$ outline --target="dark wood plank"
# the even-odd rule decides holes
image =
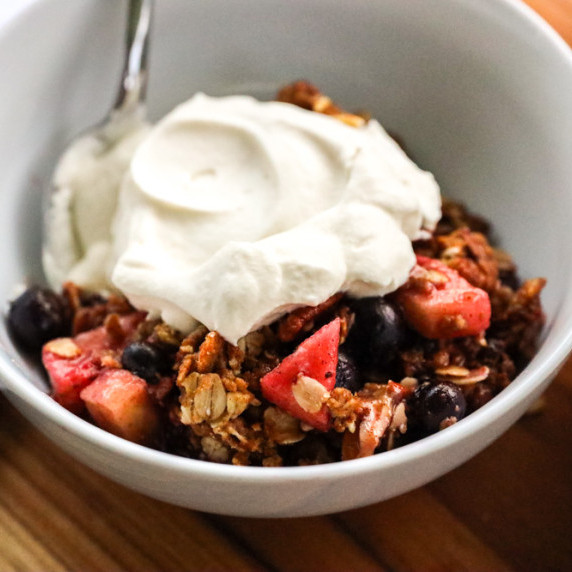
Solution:
[[[506,571],[513,568],[484,543],[471,529],[470,523],[464,525],[447,507],[432,496],[426,489],[422,488],[388,501],[339,515],[338,517],[355,536],[359,537],[369,550],[396,572],[415,570],[449,570],[473,572]]]
[[[222,517],[216,518],[224,530],[232,531],[253,553],[258,555],[276,569],[294,571],[356,571],[365,570],[374,572],[386,569],[375,556],[375,552],[365,549],[355,540],[336,524],[335,520],[325,517],[268,520]]]

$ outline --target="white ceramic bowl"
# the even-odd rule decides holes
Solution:
[[[46,386],[35,365],[16,352],[2,323],[0,327],[0,372],[8,398],[38,427],[71,454],[107,476],[141,492],[177,504],[209,512],[269,517],[310,515],[338,511],[386,499],[426,483],[470,458],[505,431],[544,389],[569,352],[572,342],[572,241],[568,240],[572,197],[572,55],[566,46],[540,19],[519,2],[508,0],[294,0],[211,0],[207,2],[170,1],[158,3],[151,56],[150,115],[155,119],[199,89],[212,94],[247,91],[267,96],[282,84],[301,77],[310,79],[347,108],[366,108],[404,139],[419,164],[434,172],[446,194],[462,200],[492,220],[502,244],[515,256],[524,277],[545,276],[549,281],[543,298],[548,318],[540,352],[512,385],[486,406],[447,430],[403,448],[369,458],[323,466],[269,469],[225,466],[175,457],[131,444],[94,427],[61,408],[44,393]],[[0,27],[0,298],[7,301],[18,283],[42,280],[39,264],[41,196],[56,158],[72,136],[101,119],[113,100],[120,67],[125,3],[94,0],[28,0],[12,7]]]

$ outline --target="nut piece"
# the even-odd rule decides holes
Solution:
[[[45,350],[63,358],[71,359],[79,356],[82,352],[79,346],[70,338],[66,337],[67,338],[59,338],[52,340],[45,345]]]
[[[208,373],[213,371],[217,362],[221,359],[224,349],[224,340],[217,332],[211,331],[206,336],[198,351],[197,362],[197,371],[200,373]]]
[[[124,340],[126,334],[121,324],[118,313],[111,313],[106,316],[103,324],[107,334],[114,342],[119,343]]]
[[[323,385],[318,381],[310,377],[299,374],[297,380],[292,386],[292,392],[297,403],[308,413],[317,413],[329,397],[329,393]]]
[[[278,330],[278,337],[281,341],[286,342],[292,341],[302,332],[311,330],[316,319],[323,314],[334,307],[342,299],[342,293],[337,293],[316,306],[304,306],[294,310],[282,318],[279,323]]]

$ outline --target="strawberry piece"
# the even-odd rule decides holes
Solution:
[[[74,357],[72,352],[67,356],[57,349],[57,343],[66,343],[75,344],[71,338],[61,338],[46,344],[42,351],[42,359],[44,366],[48,372],[53,391],[53,398],[65,408],[77,414],[81,414],[85,409],[84,404],[80,397],[81,390],[93,381],[101,370],[101,366],[95,363],[91,355],[82,353],[76,344],[77,353]]]
[[[479,335],[489,327],[491,314],[491,306],[488,294],[483,290],[472,285],[455,271],[439,260],[417,255],[417,263],[408,282],[395,293],[396,298],[403,308],[404,315],[409,325],[426,338],[435,339],[445,339],[466,336]]]
[[[110,369],[103,372],[90,384],[81,391],[80,396],[84,401],[91,416],[96,424],[103,429],[131,441],[142,444],[148,444],[156,434],[159,427],[159,416],[147,388],[147,382],[125,369]]]
[[[103,369],[102,357],[114,351],[118,352],[130,341],[137,327],[145,317],[145,313],[137,312],[119,317],[120,335],[114,336],[103,326],[82,333],[72,338],[59,338],[46,343],[42,350],[42,359],[44,366],[48,373],[53,392],[52,397],[63,406],[77,414],[85,412],[85,406],[80,396],[81,390],[93,381]]]
[[[340,332],[340,319],[336,318],[301,343],[293,353],[288,356],[275,368],[263,377],[260,382],[263,396],[268,400],[293,416],[321,431],[328,431],[330,423],[330,415],[325,405],[318,405],[318,407],[302,406],[300,396],[301,385],[306,384],[319,399],[321,389],[314,382],[319,382],[324,388],[323,395],[335,386]]]

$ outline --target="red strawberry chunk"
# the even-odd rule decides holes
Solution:
[[[410,280],[396,292],[396,298],[401,305],[406,319],[410,326],[426,338],[435,339],[445,339],[458,337],[479,335],[489,327],[491,314],[491,306],[488,294],[483,290],[472,285],[455,271],[439,260],[417,256],[417,265],[412,272]]]
[[[64,407],[77,414],[81,414],[84,409],[84,404],[80,397],[81,390],[93,381],[101,370],[101,366],[95,363],[91,355],[80,353],[75,357],[66,357],[52,349],[54,343],[49,343],[44,346],[42,353],[42,360],[45,367],[48,372],[53,391],[53,398]],[[71,339],[62,339],[74,343]]]
[[[148,391],[147,382],[125,369],[109,369],[100,374],[94,381],[82,390],[80,395],[96,425],[107,431],[131,441],[142,444],[148,444],[156,434],[159,428],[159,418],[158,413]]]
[[[294,388],[294,384],[309,383],[303,378],[310,378],[309,385],[315,392],[316,386],[313,379],[324,387],[324,394],[332,389],[335,385],[340,333],[340,319],[336,318],[302,342],[294,352],[288,356],[274,369],[263,377],[260,382],[263,395],[266,399],[293,416],[321,431],[328,431],[330,424],[330,415],[324,404],[317,411],[300,400],[299,388]]]

